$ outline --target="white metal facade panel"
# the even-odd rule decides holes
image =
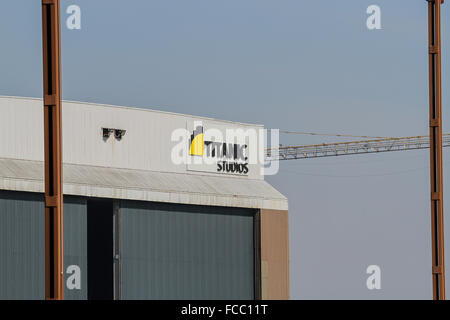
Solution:
[[[209,128],[217,127],[233,129],[263,129],[263,126],[246,124],[144,109],[64,101],[63,106],[63,159],[64,163],[120,168],[195,174],[206,174],[203,172],[187,171],[186,165],[175,165],[171,159],[172,148],[177,142],[171,142],[172,132],[176,129],[186,129],[187,122],[200,121],[207,123]],[[10,97],[0,97],[0,131],[3,141],[0,147],[0,157],[29,160],[43,160],[43,108],[41,99]],[[127,134],[119,141],[111,137],[106,140],[102,138],[102,127],[108,128],[125,129]],[[249,164],[249,171],[247,176],[225,175],[237,178],[259,179],[263,180],[261,173],[262,164]]]
[[[34,160],[44,161],[44,152],[43,135],[44,131],[43,126],[43,109],[42,100],[25,99],[2,97],[0,95],[0,136],[2,140],[0,144],[0,157],[7,158]],[[39,104],[41,108],[37,107]]]
[[[171,150],[174,143],[170,141],[173,130],[181,128],[186,129],[187,123],[194,121],[201,121],[211,127],[238,129],[263,129],[258,126],[151,110],[109,106],[85,103],[63,102],[63,125],[64,193],[73,195],[192,204],[287,210],[287,199],[266,182],[260,172],[261,164],[250,165],[248,175],[220,174],[187,170],[187,166],[174,164],[171,160]],[[0,96],[0,135],[2,139],[0,146],[0,189],[35,192],[43,192],[43,114],[42,99],[37,99]],[[102,127],[121,129],[127,130],[125,136],[119,141],[112,136],[106,140],[102,138]]]

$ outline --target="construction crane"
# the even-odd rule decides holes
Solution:
[[[397,151],[401,151],[430,148],[430,141],[429,136],[412,136],[410,137],[394,137],[355,141],[317,144],[294,146],[283,146],[268,148],[265,151],[265,156],[268,161],[302,159],[337,156]],[[443,147],[450,147],[450,132],[443,135]]]

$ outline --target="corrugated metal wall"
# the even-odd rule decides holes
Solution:
[[[142,202],[123,201],[120,210],[121,291],[121,299],[254,299],[253,245],[253,210],[165,204]]]
[[[85,199],[77,197],[72,197],[64,196],[64,254],[65,286],[64,295],[66,300],[83,300],[87,299],[87,212],[87,203]],[[67,272],[69,265],[79,267],[80,273],[80,287],[76,286],[75,287],[76,281],[72,276],[76,276],[74,271],[69,274]],[[71,282],[71,289],[68,288],[67,281]],[[76,270],[73,267],[70,270]]]
[[[0,191],[0,299],[45,299],[45,249],[44,226],[44,203],[42,194],[24,193]]]
[[[0,191],[0,299],[45,299],[45,229],[44,198],[43,194],[5,191]],[[87,255],[86,222],[86,201],[80,198],[65,196],[64,201],[64,240],[65,252],[64,259],[65,265],[64,272],[70,264],[79,266],[81,271],[81,288],[70,290],[65,285],[65,299],[87,299]],[[66,280],[69,275],[65,274]]]

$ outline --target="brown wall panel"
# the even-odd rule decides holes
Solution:
[[[261,291],[262,299],[289,299],[289,234],[288,211],[278,210],[267,210],[261,209]]]

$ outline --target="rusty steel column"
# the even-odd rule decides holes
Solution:
[[[61,104],[60,45],[60,0],[42,0],[43,63],[43,80],[44,128],[45,189],[45,297],[49,300],[62,300],[64,296],[63,250],[63,206],[62,183],[62,116]]]
[[[444,232],[443,209],[443,175],[442,152],[442,116],[441,65],[441,4],[445,2],[442,0],[427,0],[428,4],[429,60],[429,102],[430,152],[431,213],[432,261],[433,300],[445,300],[445,276],[444,253]]]

